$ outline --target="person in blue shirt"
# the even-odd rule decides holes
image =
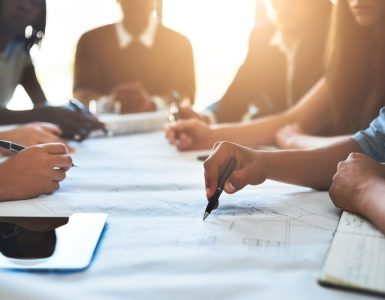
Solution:
[[[212,153],[205,163],[205,173],[207,197],[211,197],[215,192],[217,185],[220,171],[231,159],[235,158],[237,162],[236,168],[225,184],[225,192],[232,194],[249,184],[253,185],[260,184],[268,179],[306,186],[321,190],[329,190],[331,198],[336,206],[344,210],[361,215],[372,221],[381,231],[385,233],[385,179],[385,118],[385,108],[382,108],[379,115],[366,130],[360,131],[351,138],[328,146],[307,150],[257,151],[227,142],[217,142]]]

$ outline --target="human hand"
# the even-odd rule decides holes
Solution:
[[[180,119],[196,119],[204,122],[208,124],[210,124],[210,121],[208,117],[193,110],[193,108],[189,105],[181,105],[179,108],[179,115]]]
[[[182,151],[191,150],[207,149],[211,147],[214,143],[214,137],[213,130],[205,123],[196,119],[191,119],[187,120],[182,120],[177,122],[173,124],[165,124],[165,131],[166,137],[171,145],[176,146],[178,150]]]
[[[111,98],[114,106],[116,105],[119,107],[120,113],[124,114],[129,113],[134,113],[150,111],[155,111],[156,109],[155,104],[152,102],[151,97],[144,87],[141,82],[134,82],[120,85],[115,88],[114,89],[111,94]]]
[[[216,191],[221,172],[227,165],[231,159],[235,159],[237,165],[225,184],[224,189],[227,193],[232,194],[242,189],[247,185],[255,185],[263,183],[267,178],[267,174],[268,168],[266,159],[264,159],[263,153],[255,151],[239,145],[227,142],[217,142],[213,149],[213,150],[208,159],[204,162],[205,176],[206,193],[208,200]]]
[[[38,107],[33,110],[34,113],[38,119],[53,123],[57,125],[61,128],[61,136],[65,138],[72,139],[79,141],[86,139],[92,131],[105,128],[105,124],[99,121],[96,117],[89,113],[85,113],[81,111],[78,111],[68,105],[60,107],[52,106],[46,106]]]
[[[276,143],[280,148],[285,149],[296,149],[296,140],[297,140],[299,136],[303,135],[304,133],[303,129],[301,128],[299,124],[295,123],[296,124],[290,124],[283,127],[279,130],[277,132],[275,136]]]
[[[11,141],[15,143],[21,144],[25,146],[30,146],[38,144],[57,142],[63,142],[59,135],[62,133],[59,127],[55,125],[50,123],[37,122],[21,126],[17,128],[4,132],[0,132],[0,139]]]
[[[340,208],[346,211],[360,215],[367,216],[372,212],[374,204],[382,198],[385,191],[385,166],[382,164],[375,161],[360,153],[353,153],[349,155],[348,159],[338,164],[337,171],[333,178],[333,181],[329,191],[330,196],[336,207]]]
[[[59,184],[65,177],[67,171],[72,167],[72,160],[65,145],[58,143],[51,144],[47,144],[28,147],[0,164],[0,187],[1,185],[0,201],[15,200],[20,200],[33,198],[43,194],[51,194],[59,188]]]

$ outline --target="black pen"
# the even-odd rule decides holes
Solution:
[[[203,221],[209,216],[212,211],[218,204],[219,198],[221,194],[223,191],[226,180],[228,179],[234,170],[236,166],[236,159],[232,158],[221,173],[219,179],[218,186],[217,184],[217,189],[214,195],[210,197],[209,202],[207,206],[203,217]]]
[[[17,153],[25,149],[26,149],[26,147],[22,145],[8,141],[0,140],[0,147],[8,150],[12,152]],[[78,167],[74,164],[72,164],[72,167]]]
[[[73,107],[74,107],[76,111],[83,113],[90,116],[95,117],[79,100],[75,99],[69,99],[69,104]],[[100,128],[106,135],[109,135],[109,131],[104,127]]]

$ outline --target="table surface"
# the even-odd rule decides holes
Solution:
[[[36,212],[40,215],[65,214],[71,212],[103,212],[109,215],[107,226],[90,267],[83,272],[71,273],[35,273],[8,271],[0,271],[0,299],[215,299],[364,299],[372,297],[321,287],[317,282],[322,266],[340,216],[340,211],[334,208],[326,192],[318,192],[310,189],[268,181],[258,187],[249,187],[234,195],[223,195],[219,209],[202,223],[202,217],[206,204],[202,163],[196,160],[197,152],[179,153],[167,144],[162,133],[146,134],[88,140],[75,146],[74,161],[78,166],[69,172],[59,191],[53,195],[16,203],[20,213]],[[15,203],[1,203],[0,214],[8,212],[12,215]]]

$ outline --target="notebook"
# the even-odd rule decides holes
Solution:
[[[385,295],[385,237],[376,227],[366,220],[353,214],[345,212],[342,215],[326,260],[320,279],[321,284],[367,292]]]

